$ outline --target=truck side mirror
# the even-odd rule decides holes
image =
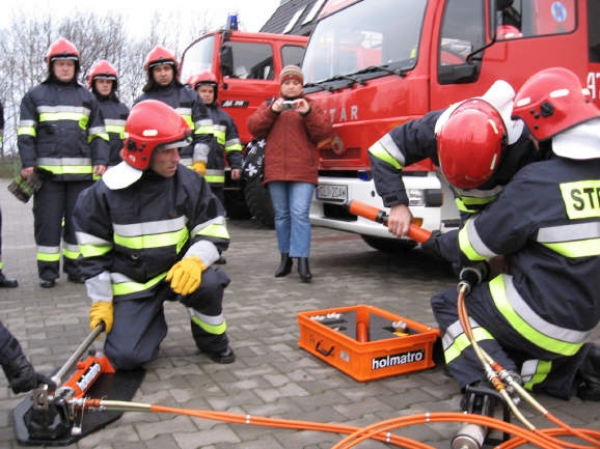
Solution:
[[[223,77],[232,77],[234,73],[233,52],[231,46],[227,45],[223,45],[220,49],[220,70]]]

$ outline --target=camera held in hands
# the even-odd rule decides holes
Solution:
[[[294,110],[295,108],[295,102],[292,100],[284,100],[282,103],[282,110]]]

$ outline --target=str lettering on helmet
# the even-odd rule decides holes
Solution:
[[[594,180],[581,181],[561,184],[560,187],[567,212],[569,219],[577,219],[596,218],[600,217],[600,181]]]

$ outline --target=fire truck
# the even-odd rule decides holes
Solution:
[[[237,24],[237,16],[230,15],[224,28],[204,34],[189,45],[182,54],[180,69],[180,78],[184,83],[190,76],[211,70],[219,83],[217,99],[221,107],[231,115],[236,124],[243,146],[251,141],[252,137],[247,128],[247,119],[266,99],[277,96],[280,88],[278,76],[283,67],[290,64],[300,65],[308,38],[304,36],[239,31]],[[251,210],[262,222],[273,224],[272,210],[268,193],[258,181],[250,185],[230,180],[230,171],[226,169],[225,197],[228,214],[231,218],[239,218],[247,213],[245,195],[252,204],[260,204],[261,208],[252,207]]]
[[[367,152],[370,146],[394,127],[431,111],[445,108],[462,99],[481,95],[498,79],[506,80],[517,90],[528,77],[540,69],[552,66],[565,66],[576,72],[591,91],[595,102],[599,104],[600,69],[600,2],[593,0],[329,0],[324,6],[309,40],[302,64],[305,80],[305,94],[317,101],[330,116],[335,129],[331,143],[319,149],[319,183],[310,211],[311,224],[357,233],[372,247],[384,251],[393,251],[411,246],[409,240],[396,238],[379,224],[350,214],[345,205],[353,199],[384,209],[373,183]],[[403,175],[413,215],[425,229],[444,231],[459,226],[459,215],[450,191],[431,161],[404,168]]]

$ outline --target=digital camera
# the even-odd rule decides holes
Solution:
[[[295,108],[295,102],[291,100],[284,100],[282,103],[282,110],[294,110]]]

